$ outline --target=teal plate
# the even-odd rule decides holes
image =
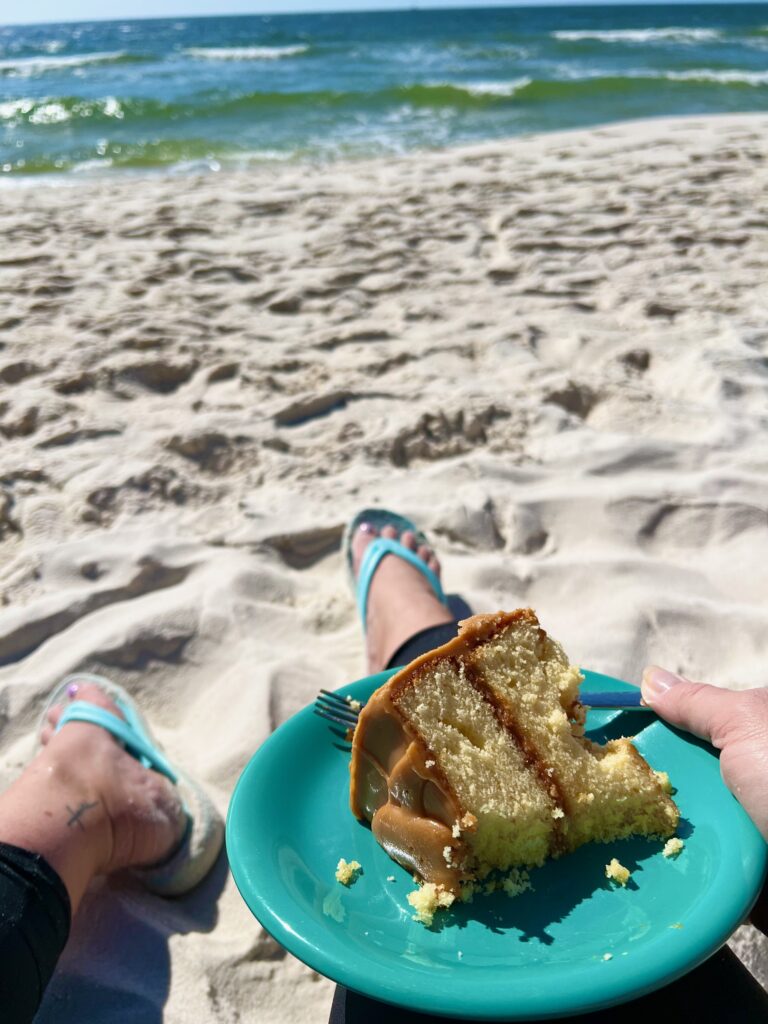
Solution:
[[[486,1019],[555,1018],[619,1004],[668,984],[713,954],[747,915],[759,892],[766,872],[766,843],[721,780],[718,760],[711,747],[676,732],[644,712],[590,712],[586,723],[591,737],[600,741],[628,733],[652,767],[670,772],[682,817],[679,832],[686,846],[677,859],[663,858],[661,842],[638,839],[585,847],[530,873],[534,890],[512,899],[498,892],[440,914],[431,930],[413,921],[406,895],[415,888],[411,876],[388,857],[367,828],[353,817],[348,806],[348,752],[310,706],[282,725],[256,752],[238,782],[229,809],[225,840],[236,884],[255,917],[282,946],[316,971],[355,991],[405,1008],[447,1016]],[[393,673],[385,672],[355,682],[338,691],[363,701]],[[614,889],[604,876],[605,865],[614,855],[633,872],[627,889]],[[349,889],[334,881],[339,858],[361,862],[363,873]],[[628,684],[587,671],[583,691],[627,690]]]

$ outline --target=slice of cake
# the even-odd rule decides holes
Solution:
[[[601,747],[583,737],[584,710],[577,697],[582,674],[570,665],[560,645],[542,630],[533,611],[526,610],[473,617],[461,623],[458,638],[412,662],[374,693],[361,713],[354,734],[351,767],[351,809],[358,818],[370,821],[375,837],[395,860],[424,880],[461,899],[463,883],[486,877],[492,870],[536,866],[590,841],[606,842],[635,834],[667,838],[677,827],[679,813],[660,779],[627,739],[613,740]]]

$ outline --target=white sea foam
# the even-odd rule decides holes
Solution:
[[[484,95],[495,96],[511,96],[531,83],[531,79],[527,77],[520,78],[502,82],[486,81],[469,82],[453,81],[433,81],[426,83],[427,88],[448,88],[464,92],[470,95],[480,96]]]
[[[519,78],[504,82],[476,82],[458,83],[454,84],[456,88],[460,88],[466,91],[472,95],[482,95],[511,96],[530,84],[532,80],[528,77],[523,76]]]
[[[310,48],[305,45],[290,45],[292,46],[272,47],[259,46],[218,48],[196,47],[187,48],[182,51],[187,55],[198,58],[212,60],[232,60],[236,61],[251,60],[274,60],[292,56],[296,56],[306,52]]]
[[[0,103],[0,122],[10,121],[15,123],[19,116],[24,116],[34,109],[36,100],[24,98]]]
[[[24,98],[0,103],[0,123],[12,128],[25,120],[30,124],[39,125],[60,124],[73,118],[90,117],[97,113],[119,120],[125,119],[125,112],[120,102],[114,96],[98,100],[84,100],[67,108],[62,102],[50,97],[40,99]]]
[[[79,174],[108,169],[113,165],[112,159],[104,159],[94,158],[88,160],[82,161],[72,166],[71,173]]]
[[[667,27],[667,28],[631,29],[599,30],[566,30],[553,32],[552,37],[560,41],[590,41],[628,43],[647,43],[657,41],[664,41],[686,43],[693,43],[713,41],[721,37],[720,30],[705,28]]]
[[[38,104],[30,114],[28,119],[30,124],[41,125],[59,124],[70,120],[71,114],[61,103],[54,101],[51,102]]]
[[[124,51],[106,52],[57,56],[39,56],[0,60],[0,73],[7,72],[25,77],[44,72],[69,67],[76,67],[96,63],[103,63],[117,60],[126,55]]]
[[[706,81],[721,84],[742,84],[757,87],[768,84],[768,71],[717,70],[703,69],[693,69],[684,71],[667,71],[661,77],[676,81]]]

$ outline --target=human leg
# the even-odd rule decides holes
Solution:
[[[70,922],[90,881],[97,875],[166,862],[173,852],[182,846],[190,824],[177,788],[167,778],[145,767],[98,724],[72,720],[55,732],[64,708],[54,706],[41,736],[42,748],[19,777],[0,797],[0,999],[4,1022],[19,1024],[32,1018],[68,936]],[[122,719],[120,708],[98,687],[87,683],[75,687],[71,696]]]

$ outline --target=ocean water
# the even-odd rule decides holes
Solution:
[[[325,161],[341,157],[396,153],[649,116],[768,110],[768,3],[715,5],[518,8],[121,21],[0,28],[0,178],[43,173],[78,174],[126,169],[211,170],[250,162],[305,159]]]

